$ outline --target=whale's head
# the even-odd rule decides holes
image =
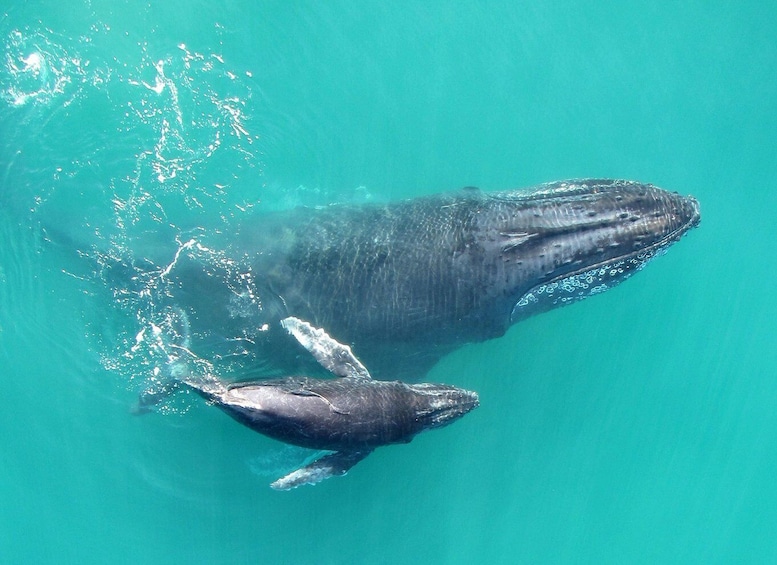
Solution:
[[[476,221],[482,247],[498,279],[493,286],[499,315],[507,326],[532,315],[600,293],[620,283],[642,268],[700,222],[699,203],[693,198],[666,191],[657,187],[632,181],[591,180],[565,181],[542,185],[531,191],[502,192],[489,195],[489,212]]]
[[[443,384],[425,383],[407,385],[415,394],[414,408],[416,420],[422,430],[441,427],[449,424],[460,418],[475,408],[479,406],[479,399],[477,393],[452,386]]]

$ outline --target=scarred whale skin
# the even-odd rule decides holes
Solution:
[[[302,208],[250,219],[238,227],[226,250],[230,271],[213,267],[194,251],[197,242],[179,250],[174,263],[165,270],[168,302],[185,313],[191,326],[193,351],[204,358],[230,360],[226,370],[264,375],[295,374],[307,357],[281,344],[286,341],[274,329],[280,319],[294,315],[326,329],[337,340],[351,344],[376,378],[419,380],[439,358],[463,344],[499,337],[513,324],[535,314],[591,296],[619,284],[673,244],[701,221],[697,200],[634,181],[589,179],[550,183],[529,189],[489,193],[471,189],[380,205],[334,205],[317,209]]]

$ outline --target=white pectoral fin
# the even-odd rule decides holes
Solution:
[[[323,329],[314,327],[306,321],[293,317],[287,317],[281,321],[281,325],[307,349],[322,366],[334,374],[341,377],[371,378],[368,371],[352,352],[349,346],[339,343],[326,333]]]
[[[280,490],[289,490],[305,484],[316,484],[330,477],[343,475],[357,463],[371,453],[371,449],[359,451],[337,452],[324,456],[301,468],[296,470],[270,484],[273,489]]]

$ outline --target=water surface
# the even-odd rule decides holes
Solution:
[[[777,520],[777,363],[772,225],[776,195],[777,83],[773,29],[777,9],[758,3],[693,3],[680,6],[562,2],[552,6],[494,2],[352,3],[39,1],[0,6],[0,353],[5,403],[0,415],[2,494],[0,560],[5,563],[218,562],[316,563],[769,562],[777,558],[772,526]],[[152,349],[133,350],[136,334],[155,304],[134,294],[118,295],[89,259],[137,249],[136,244],[207,229],[224,235],[244,216],[301,205],[392,200],[473,185],[502,190],[557,179],[589,176],[638,179],[699,198],[703,224],[628,283],[593,299],[522,322],[500,339],[466,347],[440,361],[427,378],[479,390],[482,407],[451,427],[420,436],[410,444],[380,449],[344,477],[283,494],[268,489],[273,468],[286,464],[290,454],[192,398],[178,399],[167,413],[133,418],[129,410],[155,362]]]

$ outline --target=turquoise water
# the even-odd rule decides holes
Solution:
[[[0,416],[0,563],[692,563],[777,561],[777,363],[772,221],[777,205],[777,47],[773,32],[777,9],[762,3],[700,2],[661,6],[654,3],[344,2],[6,2],[0,13],[0,352],[4,401]],[[114,294],[88,261],[48,242],[70,237],[81,254],[118,252],[153,232],[174,233],[203,226],[227,232],[243,215],[299,205],[390,200],[476,185],[489,191],[586,176],[634,178],[699,198],[702,225],[629,282],[596,298],[522,322],[499,339],[465,347],[441,360],[427,378],[479,390],[482,407],[451,427],[422,435],[407,445],[382,448],[343,477],[281,494],[268,488],[274,459],[288,456],[278,445],[238,425],[213,408],[185,398],[166,413],[134,418],[129,412],[148,370],[148,352],[132,353],[143,304]]]

